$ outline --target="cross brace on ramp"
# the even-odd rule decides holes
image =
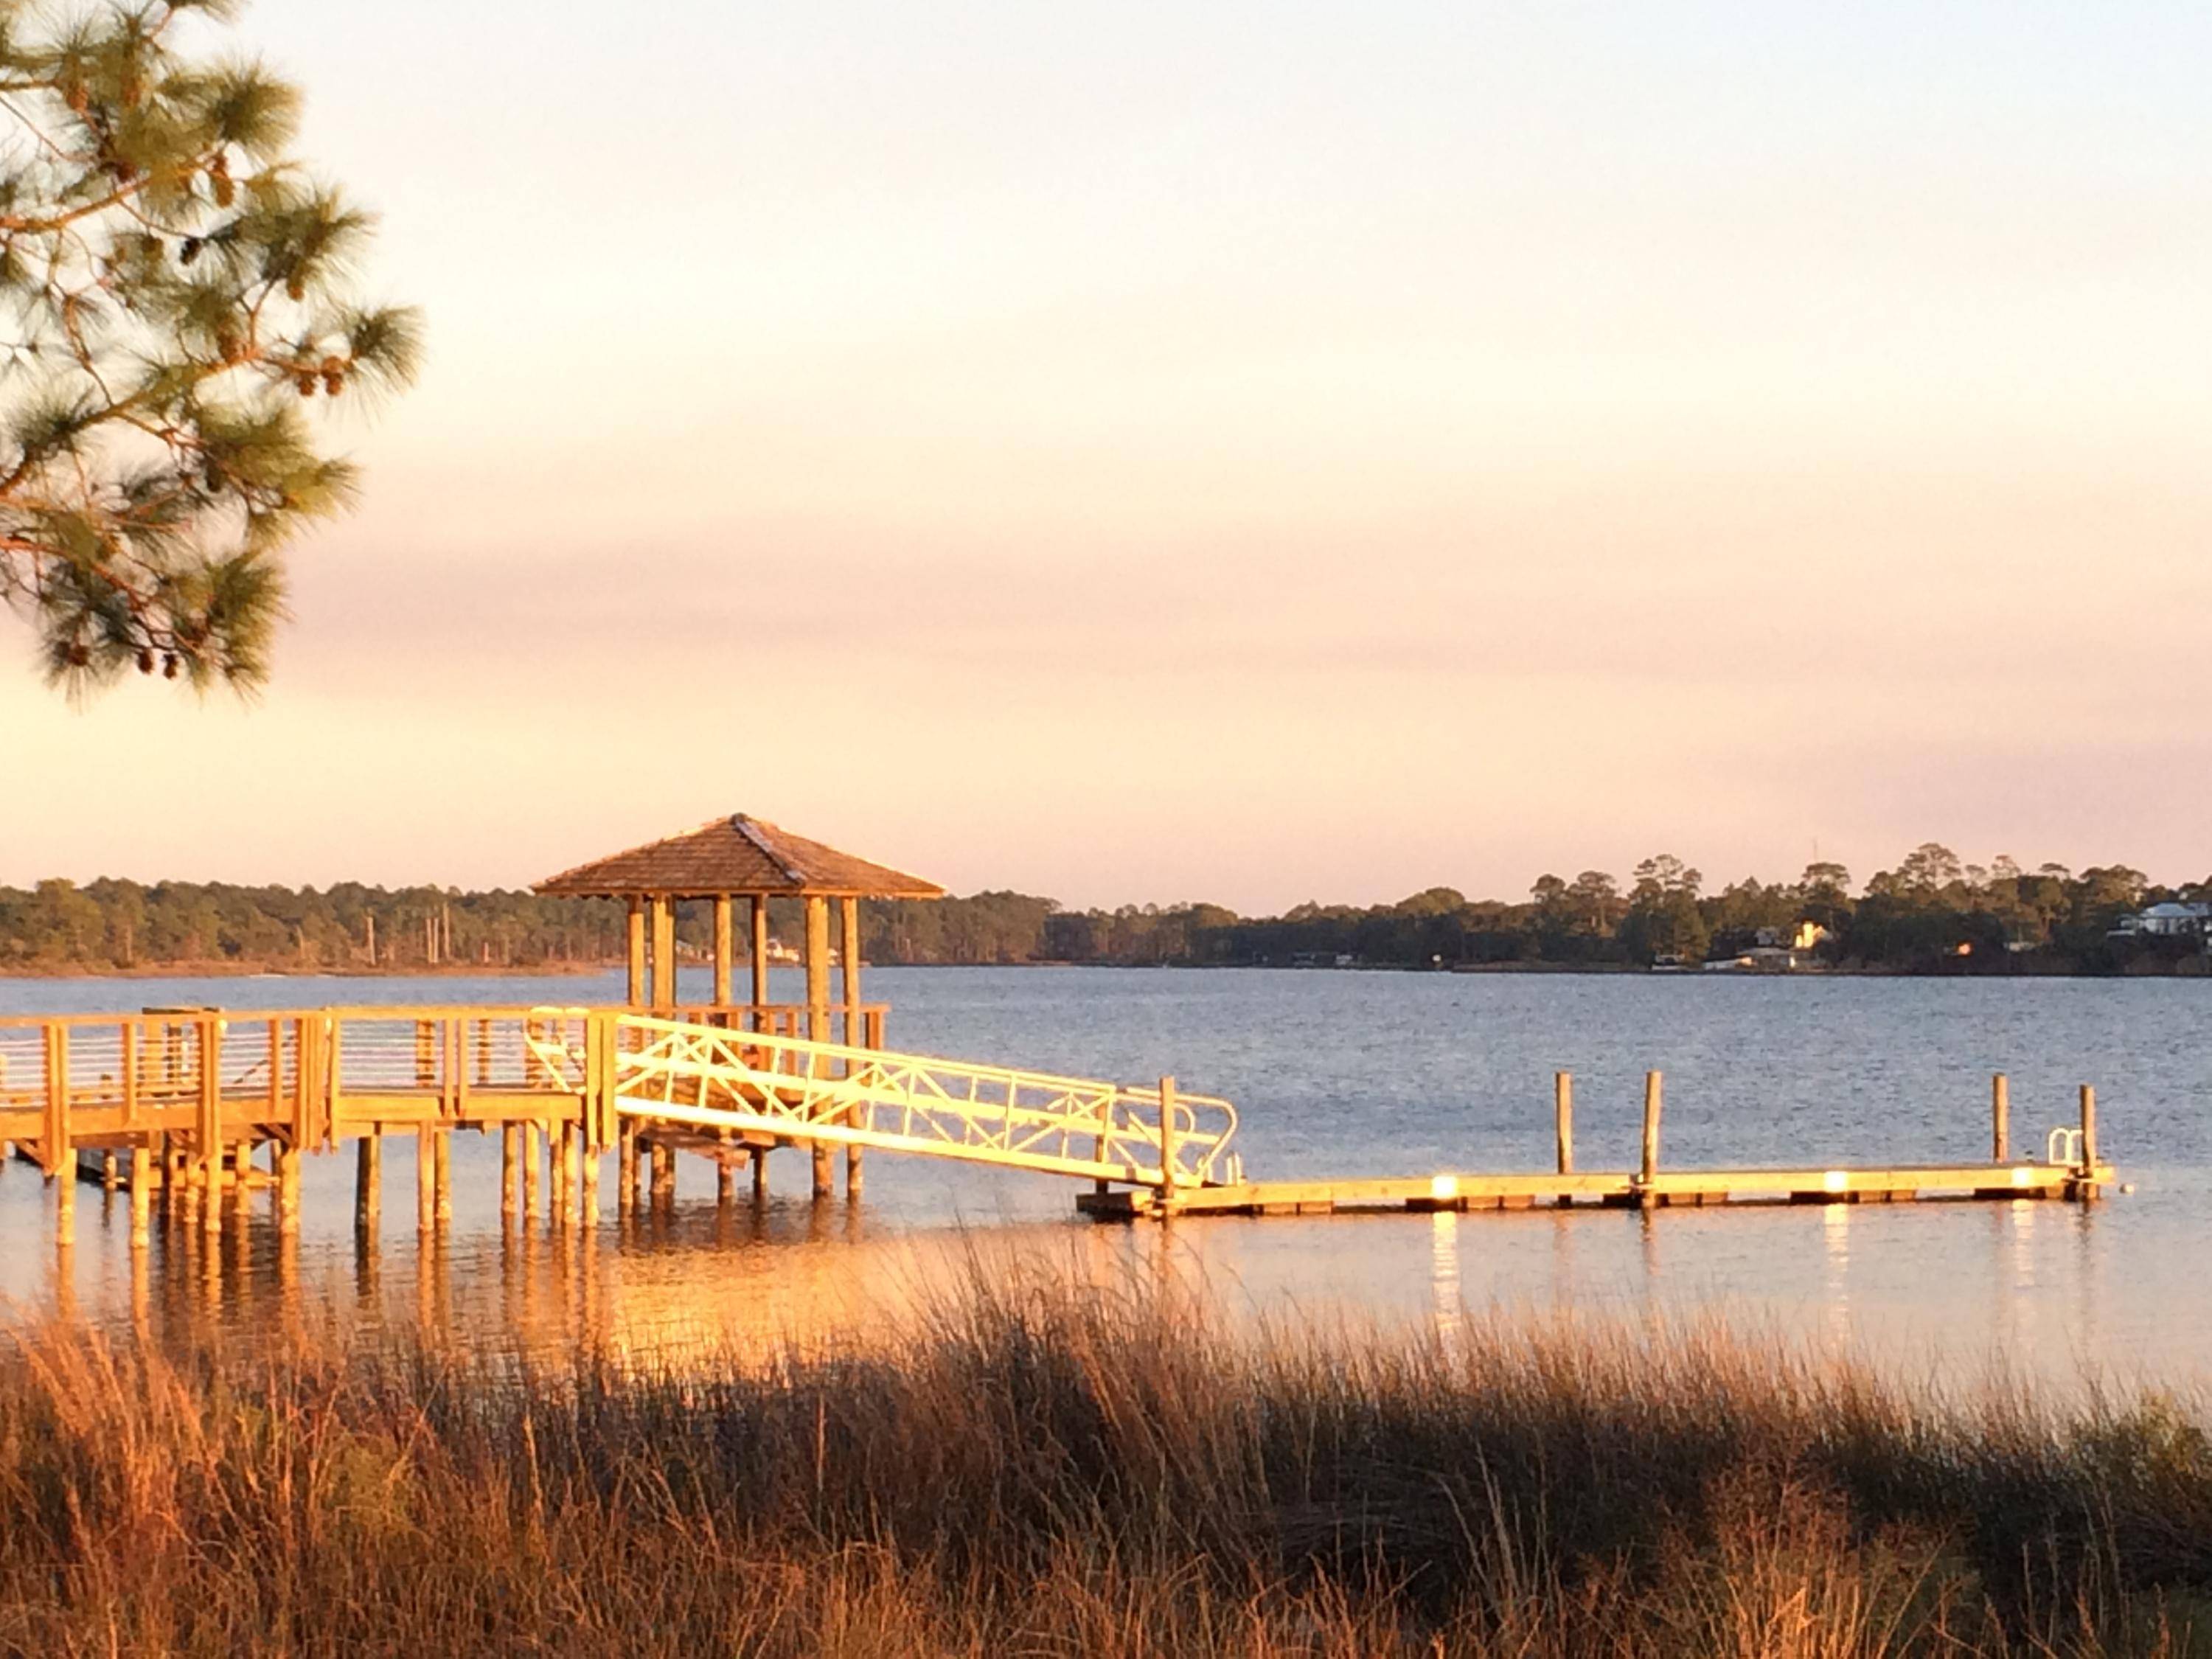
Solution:
[[[613,1095],[616,1112],[629,1118],[928,1156],[1155,1188],[1200,1188],[1242,1179],[1237,1158],[1225,1151],[1237,1122],[1228,1102],[1182,1093],[1165,1082],[1156,1090],[625,1013],[617,1018]],[[580,1060],[556,1042],[541,1058],[563,1075]]]

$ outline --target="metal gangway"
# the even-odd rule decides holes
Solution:
[[[1155,1090],[787,1036],[625,1013],[616,1016],[611,1095],[616,1113],[647,1126],[657,1121],[750,1138],[849,1146],[1169,1189],[1233,1184],[1242,1180],[1241,1159],[1226,1150],[1237,1122],[1229,1102],[1178,1091],[1166,1079]],[[589,1056],[550,1020],[544,1036],[531,1039],[540,1061],[554,1078],[581,1079]]]

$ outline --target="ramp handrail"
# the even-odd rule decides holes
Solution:
[[[1228,1101],[1174,1091],[1168,1095],[1170,1162],[1162,1168],[1162,1091],[1095,1080],[623,1013],[617,1018],[616,1108],[623,1115],[866,1146],[1146,1185],[1204,1186],[1217,1182],[1216,1165],[1236,1129],[1237,1114]]]

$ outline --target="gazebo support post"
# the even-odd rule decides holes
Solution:
[[[629,901],[628,926],[628,1004],[635,1009],[647,1006],[647,989],[646,914],[642,899],[634,896]]]
[[[733,952],[732,899],[726,894],[716,896],[714,902],[714,971],[712,1002],[716,1008],[726,1007],[732,1000],[732,956]]]
[[[756,894],[750,897],[750,957],[751,1000],[757,1010],[764,1008],[770,1001],[769,947],[769,902],[766,895]],[[767,1016],[763,1013],[756,1013],[756,1030],[765,1030]]]

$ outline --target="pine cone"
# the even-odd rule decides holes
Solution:
[[[323,378],[324,389],[328,396],[336,397],[343,392],[344,385],[344,376],[339,373],[326,373]]]
[[[162,661],[162,672],[166,679],[173,680],[176,678],[179,672],[179,665],[178,656],[172,651],[164,654]]]
[[[151,675],[155,665],[154,655],[150,650],[141,647],[137,655],[137,670],[143,675]]]
[[[312,398],[316,388],[316,378],[313,374],[302,372],[296,376],[295,386],[300,396],[303,398]]]

